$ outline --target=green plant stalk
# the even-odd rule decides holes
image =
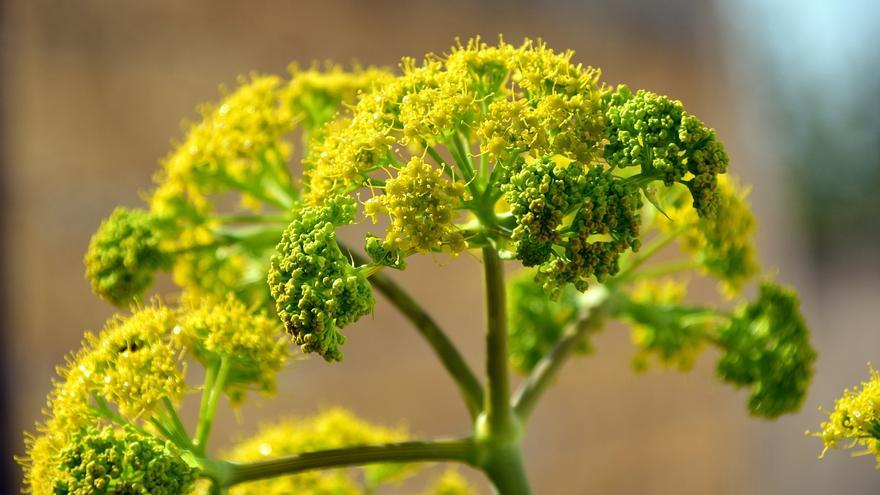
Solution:
[[[482,249],[486,292],[486,308],[487,322],[486,345],[487,395],[485,399],[485,408],[486,420],[490,436],[509,436],[514,428],[512,411],[509,405],[510,390],[508,366],[506,291],[504,281],[502,262],[493,246],[487,246]]]
[[[381,273],[376,273],[371,275],[369,279],[372,285],[385,296],[392,305],[413,324],[416,329],[429,344],[444,367],[455,382],[464,400],[470,414],[474,419],[482,411],[483,403],[483,387],[456,347],[446,334],[427,312],[400,286],[389,277]],[[357,253],[340,243],[341,248],[349,254],[357,265],[366,265],[370,263]]]
[[[609,281],[607,285],[613,285],[618,283],[627,281],[629,278],[639,267],[673,241],[688,228],[693,225],[686,224],[677,227],[673,230],[658,237],[632,257],[631,262],[621,271]]]
[[[604,306],[608,299],[608,292],[604,288],[600,290],[594,289],[595,298],[587,303],[584,315],[571,325],[548,353],[540,360],[517,392],[513,400],[513,408],[520,420],[526,421],[546,389],[553,381],[563,365],[585,337],[602,326],[607,312]]]
[[[200,411],[199,421],[197,425],[194,444],[200,454],[206,451],[207,443],[210,432],[224,386],[230,370],[230,360],[224,356],[220,358],[219,368],[209,389],[209,394],[205,403],[204,409]]]
[[[505,448],[497,448],[490,459],[482,468],[492,483],[495,493],[499,495],[530,495],[531,491],[524,467],[519,445],[512,445]]]
[[[487,306],[486,365],[488,380],[484,416],[478,419],[475,430],[481,449],[480,466],[489,478],[499,495],[527,495],[531,493],[530,486],[523,467],[520,444],[522,435],[520,424],[511,407],[508,362],[506,294],[502,262],[493,246],[483,247],[483,258]]]
[[[455,346],[439,326],[421,307],[418,303],[387,275],[378,273],[370,277],[371,284],[380,292],[414,325],[417,330],[433,349],[446,370],[455,382],[471,416],[475,419],[482,409],[483,405],[483,390],[479,381]]]
[[[299,473],[310,470],[358,466],[381,463],[432,462],[457,462],[474,465],[476,461],[476,451],[474,441],[469,438],[452,440],[418,441],[351,447],[306,453],[249,463],[240,463],[200,458],[196,461],[201,465],[203,476],[214,480],[218,486],[227,487],[245,482]]]

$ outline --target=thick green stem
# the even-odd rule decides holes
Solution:
[[[514,397],[513,402],[516,414],[520,420],[525,421],[529,416],[545,390],[553,381],[561,368],[572,353],[586,336],[600,328],[604,321],[606,313],[602,305],[607,301],[608,293],[604,288],[598,288],[586,294],[587,300],[583,315],[574,324],[570,326],[549,352],[540,360]]]
[[[219,485],[226,487],[245,482],[291,474],[312,470],[385,463],[432,462],[457,462],[474,465],[476,452],[473,440],[466,438],[454,440],[417,441],[376,445],[351,447],[306,453],[269,460],[244,464],[222,461],[202,459],[203,475],[212,479]]]
[[[528,481],[520,452],[518,446],[498,451],[495,456],[482,468],[492,483],[495,493],[499,495],[531,495],[530,485]]]
[[[487,426],[491,435],[507,436],[515,429],[510,406],[510,391],[508,365],[506,294],[502,263],[494,247],[488,246],[482,249],[485,280],[487,309],[486,357],[487,383],[487,396],[485,400],[485,410]]]

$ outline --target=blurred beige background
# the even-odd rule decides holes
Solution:
[[[778,278],[799,288],[820,355],[816,380],[802,412],[771,423],[747,417],[744,395],[714,380],[714,355],[708,353],[690,375],[658,370],[639,376],[630,371],[631,348],[625,328],[611,327],[595,339],[596,355],[572,361],[533,419],[526,442],[528,470],[537,494],[774,494],[878,493],[880,475],[869,458],[852,459],[840,452],[818,462],[819,442],[802,434],[820,422],[819,404],[830,407],[841,390],[866,376],[865,362],[880,362],[880,265],[876,245],[841,246],[812,255],[796,209],[799,191],[781,166],[772,126],[762,115],[763,102],[752,97],[766,75],[749,68],[736,43],[735,8],[710,2],[615,2],[537,1],[485,2],[232,1],[146,2],[13,0],[5,3],[3,37],[4,284],[5,292],[3,375],[6,379],[7,439],[2,458],[12,476],[3,492],[17,491],[19,471],[9,463],[10,453],[22,452],[21,434],[37,421],[56,365],[78,344],[84,329],[98,329],[114,310],[91,294],[80,263],[91,233],[116,204],[136,205],[184,117],[193,117],[195,104],[216,98],[218,85],[252,70],[282,73],[290,61],[330,60],[394,66],[400,56],[447,50],[455,38],[481,34],[491,41],[500,33],[514,43],[526,36],[545,38],[554,49],[576,49],[576,60],[602,68],[606,81],[650,89],[683,100],[689,110],[717,128],[731,155],[732,170],[754,185],[752,200],[760,220],[759,251],[766,267],[778,267]],[[239,419],[226,415],[216,437],[245,435],[259,423],[284,414],[309,414],[327,405],[341,404],[374,421],[404,424],[423,435],[457,435],[468,428],[466,411],[427,347],[399,316],[381,302],[375,316],[350,329],[345,362],[330,366],[316,360],[297,363],[284,373],[277,399],[243,408]],[[451,334],[477,370],[482,349],[480,270],[474,259],[464,256],[456,260],[420,260],[399,277]]]

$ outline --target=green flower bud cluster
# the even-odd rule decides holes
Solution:
[[[750,386],[751,392],[748,405],[752,414],[771,418],[799,409],[813,373],[813,364],[817,356],[809,342],[808,330],[799,309],[798,297],[793,291],[769,282],[761,284],[758,300],[743,307],[733,316],[729,324],[718,331],[717,340],[725,351],[718,363],[717,370],[722,379],[740,386]]]
[[[459,181],[450,181],[445,178],[442,170],[434,168],[419,157],[413,157],[396,175],[385,183],[385,193],[371,198],[364,205],[364,214],[376,222],[381,213],[390,217],[390,225],[387,230],[384,249],[390,252],[414,253],[418,252],[443,251],[458,253],[464,250],[467,246],[463,235],[453,223],[456,208],[467,198],[464,184]]]
[[[563,221],[579,207],[587,186],[587,171],[584,165],[560,156],[535,159],[527,159],[515,165],[502,189],[506,201],[510,206],[510,211],[517,223],[512,235],[518,256],[525,266],[537,266],[547,262],[553,253],[552,247],[563,243]]]
[[[336,196],[327,200],[323,207],[302,207],[295,219],[284,232],[271,259],[268,275],[268,282],[278,315],[296,343],[305,353],[316,352],[329,361],[339,361],[342,357],[341,347],[345,339],[340,329],[371,312],[375,302],[369,283],[362,271],[352,266],[350,261],[342,252],[336,240],[335,227],[353,222],[356,205],[352,197]]]
[[[141,298],[146,289],[152,284],[154,271],[168,268],[171,258],[161,250],[161,239],[155,219],[147,212],[140,210],[132,210],[120,207],[114,210],[110,217],[103,221],[91,240],[85,257],[86,275],[91,282],[94,292],[114,305],[123,306]]]
[[[191,493],[198,471],[186,463],[181,457],[181,453],[172,443],[158,440],[152,436],[143,434],[130,427],[122,428],[105,427],[100,429],[89,427],[74,434],[69,443],[57,454],[57,477],[54,483],[53,495],[185,495]]]
[[[625,86],[621,86],[606,95],[607,143],[604,149],[605,160],[612,166],[622,168],[640,165],[641,173],[646,179],[661,180],[668,186],[677,182],[686,185],[691,193],[694,207],[702,217],[716,208],[716,175],[726,173],[728,158],[721,143],[716,140],[715,131],[707,127],[695,117],[684,111],[681,102],[642,90],[634,94]]]
[[[823,441],[824,447],[821,457],[830,449],[849,448],[861,447],[865,449],[864,453],[874,456],[877,462],[877,467],[880,468],[880,373],[869,365],[870,378],[862,382],[860,387],[845,390],[842,396],[835,403],[834,409],[828,413],[828,419],[821,424],[821,432],[810,433]]]
[[[640,192],[599,166],[589,168],[560,156],[524,161],[512,170],[510,177],[502,187],[505,198],[517,223],[512,235],[519,259],[527,266],[540,266],[537,278],[554,295],[568,284],[572,284],[580,291],[586,290],[590,278],[602,279],[619,271],[618,258],[627,249],[637,250],[640,244],[639,238],[640,210],[642,205]]]
[[[576,321],[580,313],[579,299],[581,295],[571,286],[564,288],[557,299],[551,299],[547,292],[534,282],[534,270],[524,270],[509,281],[507,290],[508,294],[508,342],[510,361],[513,367],[523,373],[529,373],[562,336],[568,327]],[[588,341],[583,339],[576,350],[581,353],[587,353],[591,349]]]

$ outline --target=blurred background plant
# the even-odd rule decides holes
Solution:
[[[737,174],[749,185],[758,223],[759,253],[767,266],[780,266],[779,279],[798,286],[820,356],[813,388],[801,413],[771,425],[749,420],[742,412],[740,393],[713,385],[713,355],[697,359],[703,373],[634,375],[628,371],[633,351],[626,332],[607,331],[591,343],[602,350],[594,358],[573,362],[534,419],[525,451],[535,486],[563,495],[587,484],[604,493],[823,493],[844,486],[849,494],[876,493],[880,478],[869,460],[852,461],[839,454],[817,464],[817,441],[800,435],[823,418],[816,405],[830,405],[843,388],[864,379],[864,363],[878,360],[880,336],[876,330],[880,276],[877,252],[880,168],[880,124],[874,95],[880,85],[879,8],[869,1],[719,0],[715,2],[421,2],[368,4],[357,2],[156,2],[124,5],[95,0],[72,3],[8,1],[3,9],[3,282],[4,450],[21,452],[21,433],[37,420],[54,367],[79,340],[83,328],[97,329],[114,309],[91,296],[80,261],[96,224],[119,204],[136,205],[135,192],[148,188],[156,160],[180,134],[179,117],[200,102],[215,99],[217,81],[235,82],[235,75],[253,70],[281,73],[290,60],[356,60],[365,64],[394,65],[400,56],[447,49],[452,36],[544,37],[555,49],[574,48],[579,61],[603,68],[605,81],[647,88],[683,100],[688,109],[719,131]],[[348,337],[346,366],[329,368],[317,360],[296,364],[279,377],[278,401],[241,409],[249,427],[282,411],[304,416],[327,404],[341,404],[383,425],[408,421],[410,429],[434,435],[455,435],[468,417],[442,371],[394,312],[378,310]],[[429,259],[417,260],[401,278],[462,344],[471,363],[478,363],[481,339],[480,280],[472,258],[463,256],[440,269]],[[219,418],[217,426],[241,437],[252,433],[230,416]],[[404,350],[396,360],[373,360],[388,340]],[[19,471],[4,453],[9,492],[17,490]],[[418,401],[382,391],[416,386],[424,390]],[[436,293],[454,279],[459,291]],[[464,309],[458,313],[436,311],[449,305]],[[551,450],[565,456],[541,456]]]

